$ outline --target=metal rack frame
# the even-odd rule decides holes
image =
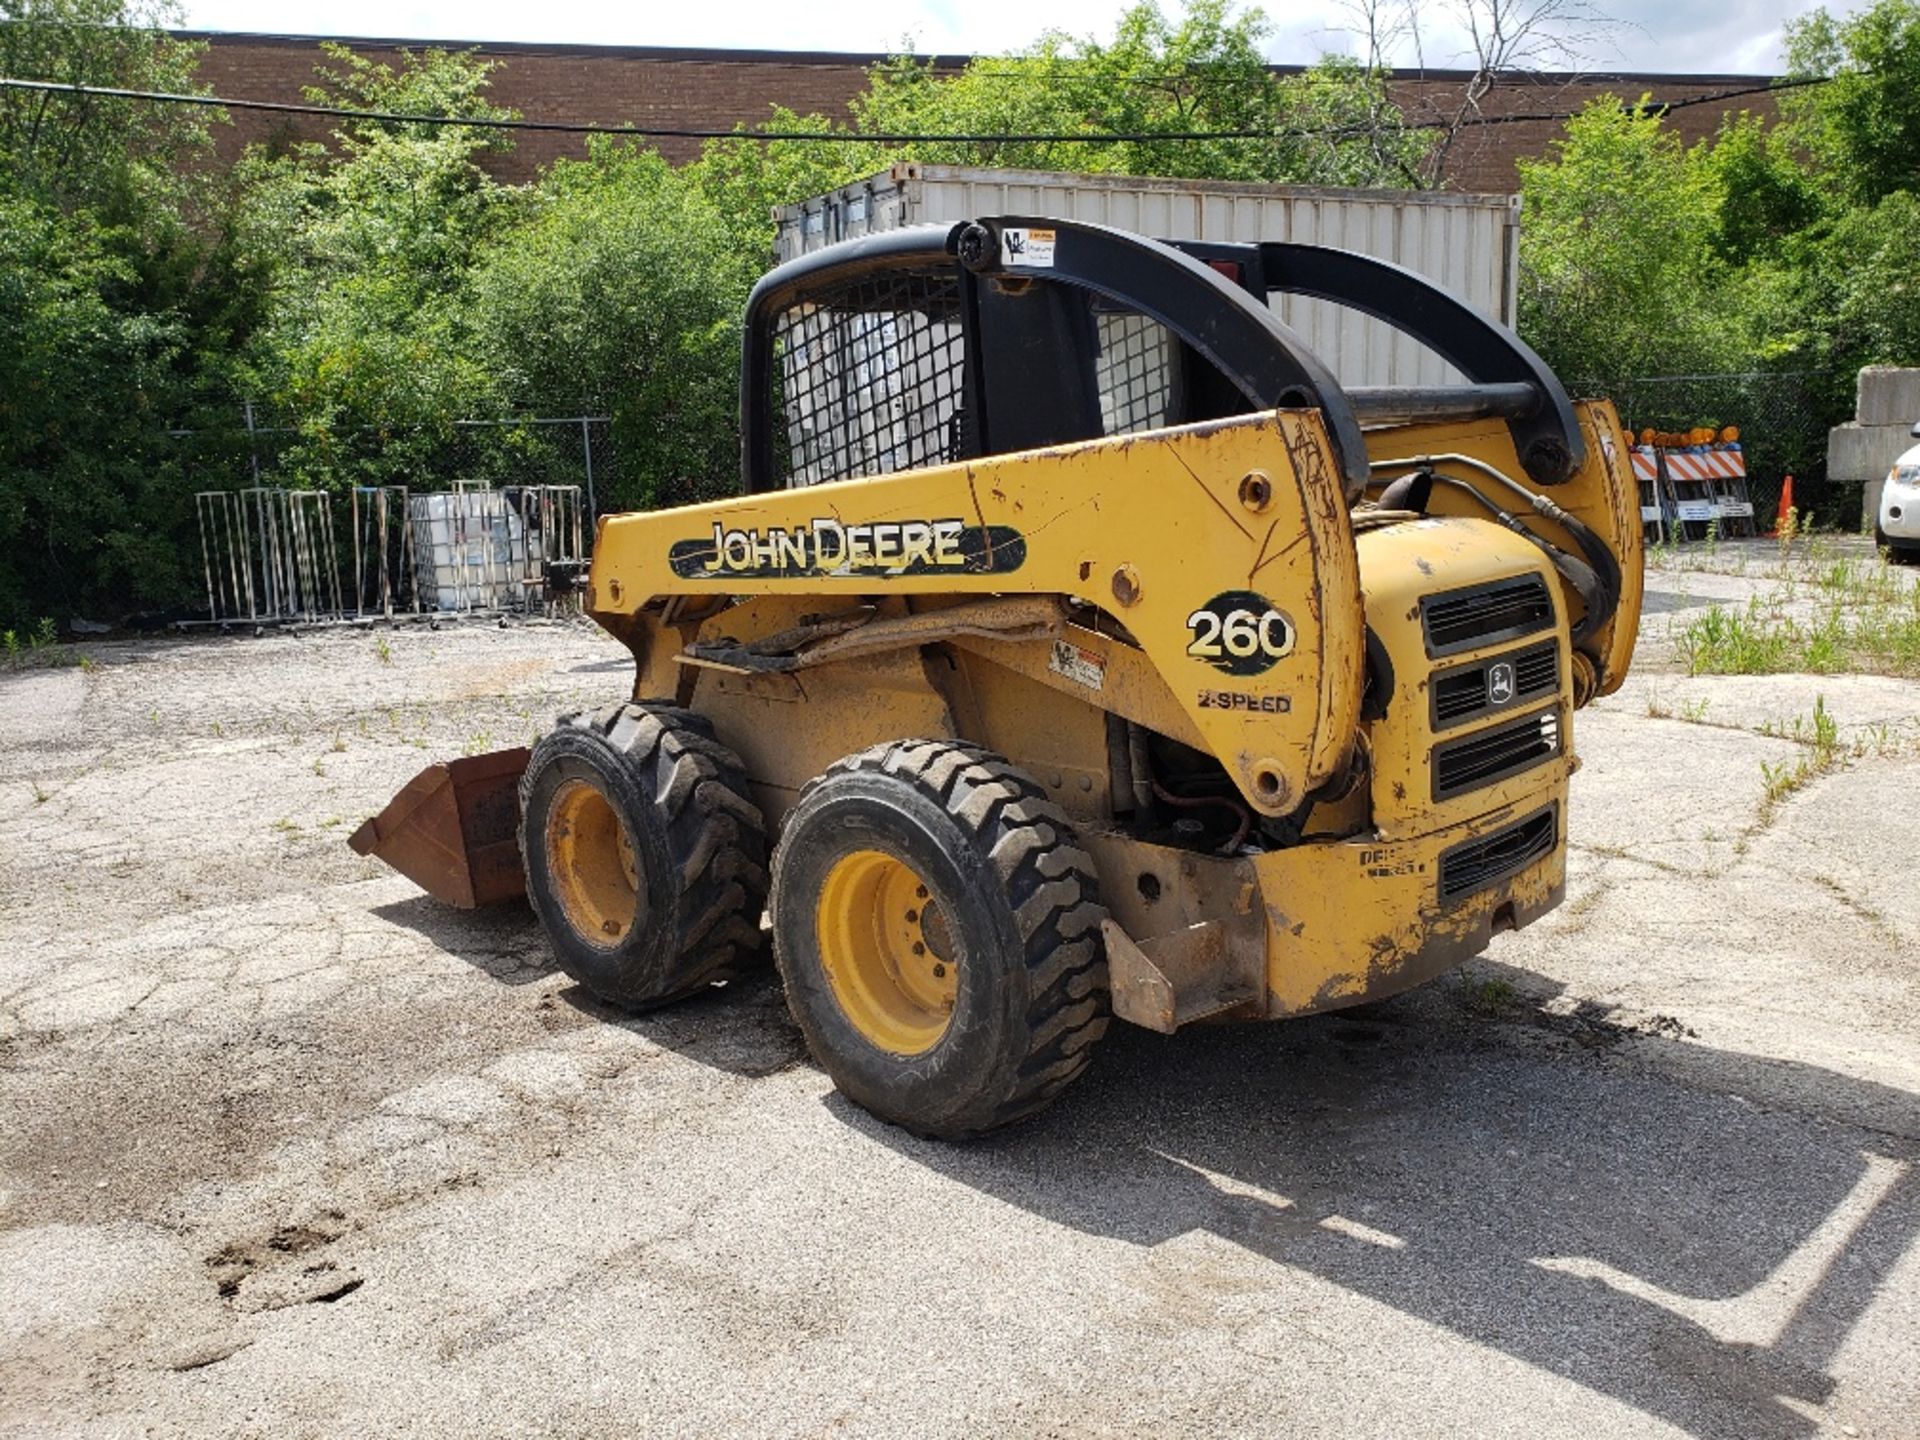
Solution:
[[[305,626],[451,620],[559,613],[577,608],[576,585],[586,566],[587,525],[581,487],[569,485],[492,486],[484,482],[459,482],[450,490],[421,494],[404,485],[354,486],[349,493],[349,530],[344,542],[335,525],[332,494],[322,491],[255,487],[195,494],[207,599],[207,618],[177,621],[175,628]],[[436,518],[449,522],[444,562],[437,551],[431,527]],[[432,517],[428,507],[439,496],[453,497],[445,517]],[[446,570],[453,593],[443,597],[440,570]],[[342,575],[351,576],[350,599]]]

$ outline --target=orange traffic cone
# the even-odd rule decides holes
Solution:
[[[1793,488],[1793,478],[1789,473],[1784,478],[1776,516],[1776,524],[1772,535],[1777,538],[1789,522],[1789,516],[1794,509]]]

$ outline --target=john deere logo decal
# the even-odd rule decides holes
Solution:
[[[1494,706],[1503,705],[1513,699],[1516,688],[1515,672],[1512,663],[1500,662],[1490,666],[1487,672],[1487,704]]]
[[[677,541],[670,548],[669,563],[676,576],[692,579],[773,578],[852,575],[886,577],[933,574],[998,574],[1016,571],[1024,562],[1027,542],[1014,527],[971,525],[961,519],[889,521],[850,525],[822,517],[802,526],[775,529],[727,528],[716,521],[711,536]]]
[[[1290,619],[1263,596],[1251,591],[1225,591],[1186,617],[1191,639],[1186,653],[1230,675],[1249,676],[1263,673],[1294,650],[1295,631]]]

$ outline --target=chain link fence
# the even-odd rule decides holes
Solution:
[[[430,425],[329,427],[296,425],[249,403],[214,406],[166,434],[164,466],[192,505],[173,528],[182,575],[204,569],[201,604],[182,599],[167,611],[175,624],[262,625],[524,609],[578,580],[597,513],[630,509],[643,502],[621,461],[611,418],[597,415],[460,420]]]
[[[332,430],[300,427],[244,402],[193,426],[167,432],[177,461],[193,476],[196,489],[221,490],[263,487],[323,491],[344,496],[357,486],[403,485],[418,494],[466,486],[577,486],[588,500],[589,516],[638,505],[635,481],[622,465],[611,419],[602,415],[459,420],[437,425],[361,426]]]

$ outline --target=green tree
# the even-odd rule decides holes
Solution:
[[[229,356],[257,318],[257,290],[222,215],[227,182],[204,165],[218,111],[87,96],[0,92],[0,396],[0,620],[11,624],[40,614],[108,613],[176,598],[188,589],[183,527],[190,524],[192,478],[182,446],[167,436],[168,426],[193,425],[209,398],[223,390]],[[62,82],[192,92],[197,50],[160,30],[177,12],[131,0],[0,0],[0,73]]]
[[[1857,372],[1865,364],[1920,365],[1920,197],[1898,190],[1872,206],[1849,207],[1789,240],[1779,261],[1749,267],[1743,278],[1754,349],[1761,361],[1811,372],[1824,399],[1829,424],[1852,414]]]
[[[1700,148],[1698,162],[1717,191],[1716,245],[1722,258],[1736,266],[1753,261],[1779,259],[1786,244],[1828,215],[1832,202],[1778,127],[1769,129],[1760,118],[1745,112],[1724,122],[1713,142]]]
[[[1280,77],[1269,68],[1259,45],[1271,27],[1260,9],[1239,10],[1227,0],[1196,0],[1174,24],[1151,2],[1124,11],[1110,41],[1050,32],[1023,52],[974,60],[955,75],[909,53],[876,65],[846,124],[778,110],[761,130],[812,130],[841,140],[723,141],[710,143],[695,172],[730,213],[747,217],[742,239],[764,252],[771,247],[767,211],[902,162],[913,162],[1302,184],[1418,187],[1431,136],[1408,128],[1385,92],[1386,73],[1330,57],[1302,74]],[[939,139],[888,142],[884,136],[1057,136],[1045,140]],[[1179,134],[1246,131],[1249,138],[1186,141]],[[1115,135],[1138,137],[1114,143],[1091,143],[1074,137]]]
[[[149,217],[157,199],[178,201],[194,178],[194,163],[211,151],[207,109],[157,105],[103,96],[0,90],[0,183],[12,192],[70,211],[89,209],[111,221],[134,222]],[[162,27],[180,22],[178,5],[137,0],[0,0],[0,75],[108,88],[198,92],[195,70],[204,47],[175,40]]]
[[[1174,24],[1151,2],[1124,11],[1111,41],[1050,32],[1025,53],[978,59],[952,78],[906,55],[874,69],[869,89],[853,103],[855,131],[870,134],[1122,134],[1143,137],[1112,144],[1048,141],[913,142],[897,148],[898,158],[927,162],[1259,181],[1414,184],[1425,140],[1398,124],[1398,112],[1385,105],[1382,77],[1345,60],[1327,60],[1300,76],[1276,76],[1259,46],[1272,27],[1258,8],[1236,14],[1227,0],[1196,0]],[[1185,132],[1250,132],[1249,139],[1191,140],[1168,138]]]
[[[93,612],[177,593],[181,580],[173,526],[185,504],[178,470],[170,464],[160,438],[183,388],[177,370],[193,338],[181,316],[125,303],[140,283],[136,267],[119,251],[115,236],[84,215],[75,218],[17,196],[0,195],[0,356],[0,619],[10,628],[34,616]]]
[[[742,251],[729,224],[710,198],[656,154],[604,139],[593,144],[586,162],[561,162],[544,177],[531,203],[531,218],[500,238],[480,260],[473,283],[476,354],[517,406],[556,416],[605,411],[614,418],[621,488],[599,493],[600,505],[633,508],[708,498],[733,491],[738,473],[737,390],[740,318],[747,292],[760,270],[758,254]]]
[[[1879,0],[1854,15],[1838,18],[1821,8],[1788,26],[1789,76],[1805,83],[1779,92],[1782,124],[1769,134],[1753,123],[1724,132],[1711,158],[1724,192],[1720,228],[1723,254],[1740,265],[1739,300],[1755,361],[1813,371],[1833,420],[1850,413],[1856,372],[1864,364],[1920,364],[1920,294],[1914,287],[1920,180],[1920,0]]]
[[[1741,368],[1742,336],[1729,300],[1729,269],[1718,249],[1722,189],[1704,150],[1691,153],[1657,116],[1602,98],[1587,105],[1544,161],[1521,163],[1523,217],[1519,299],[1522,332],[1563,377],[1585,382]]]
[[[794,203],[887,168],[890,153],[880,146],[823,137],[846,135],[845,129],[819,115],[805,115],[777,106],[761,129],[780,134],[809,133],[823,138],[768,141],[749,138],[713,140],[704,145],[699,159],[683,168],[688,179],[707,197],[726,224],[735,249],[747,261],[763,268],[772,259],[774,230],[769,212],[777,206]]]
[[[306,144],[278,156],[257,150],[246,163],[246,247],[273,272],[270,322],[251,354],[253,381],[299,427],[300,439],[282,458],[293,474],[311,483],[378,482],[421,470],[447,444],[453,419],[495,409],[497,386],[472,357],[469,286],[473,267],[486,244],[514,220],[518,194],[492,180],[478,161],[505,143],[498,130],[349,119],[334,130],[330,145]],[[397,66],[371,62],[337,45],[327,45],[331,62],[307,94],[317,102],[373,111],[499,118],[511,114],[484,99],[489,64],[465,53],[403,51]]]
[[[1894,192],[1920,188],[1920,0],[1878,0],[1868,8],[1841,20],[1821,8],[1790,24],[1786,33],[1790,78],[1823,82],[1781,91],[1779,101],[1789,141],[1807,153],[1827,183],[1849,201],[1870,206]]]

